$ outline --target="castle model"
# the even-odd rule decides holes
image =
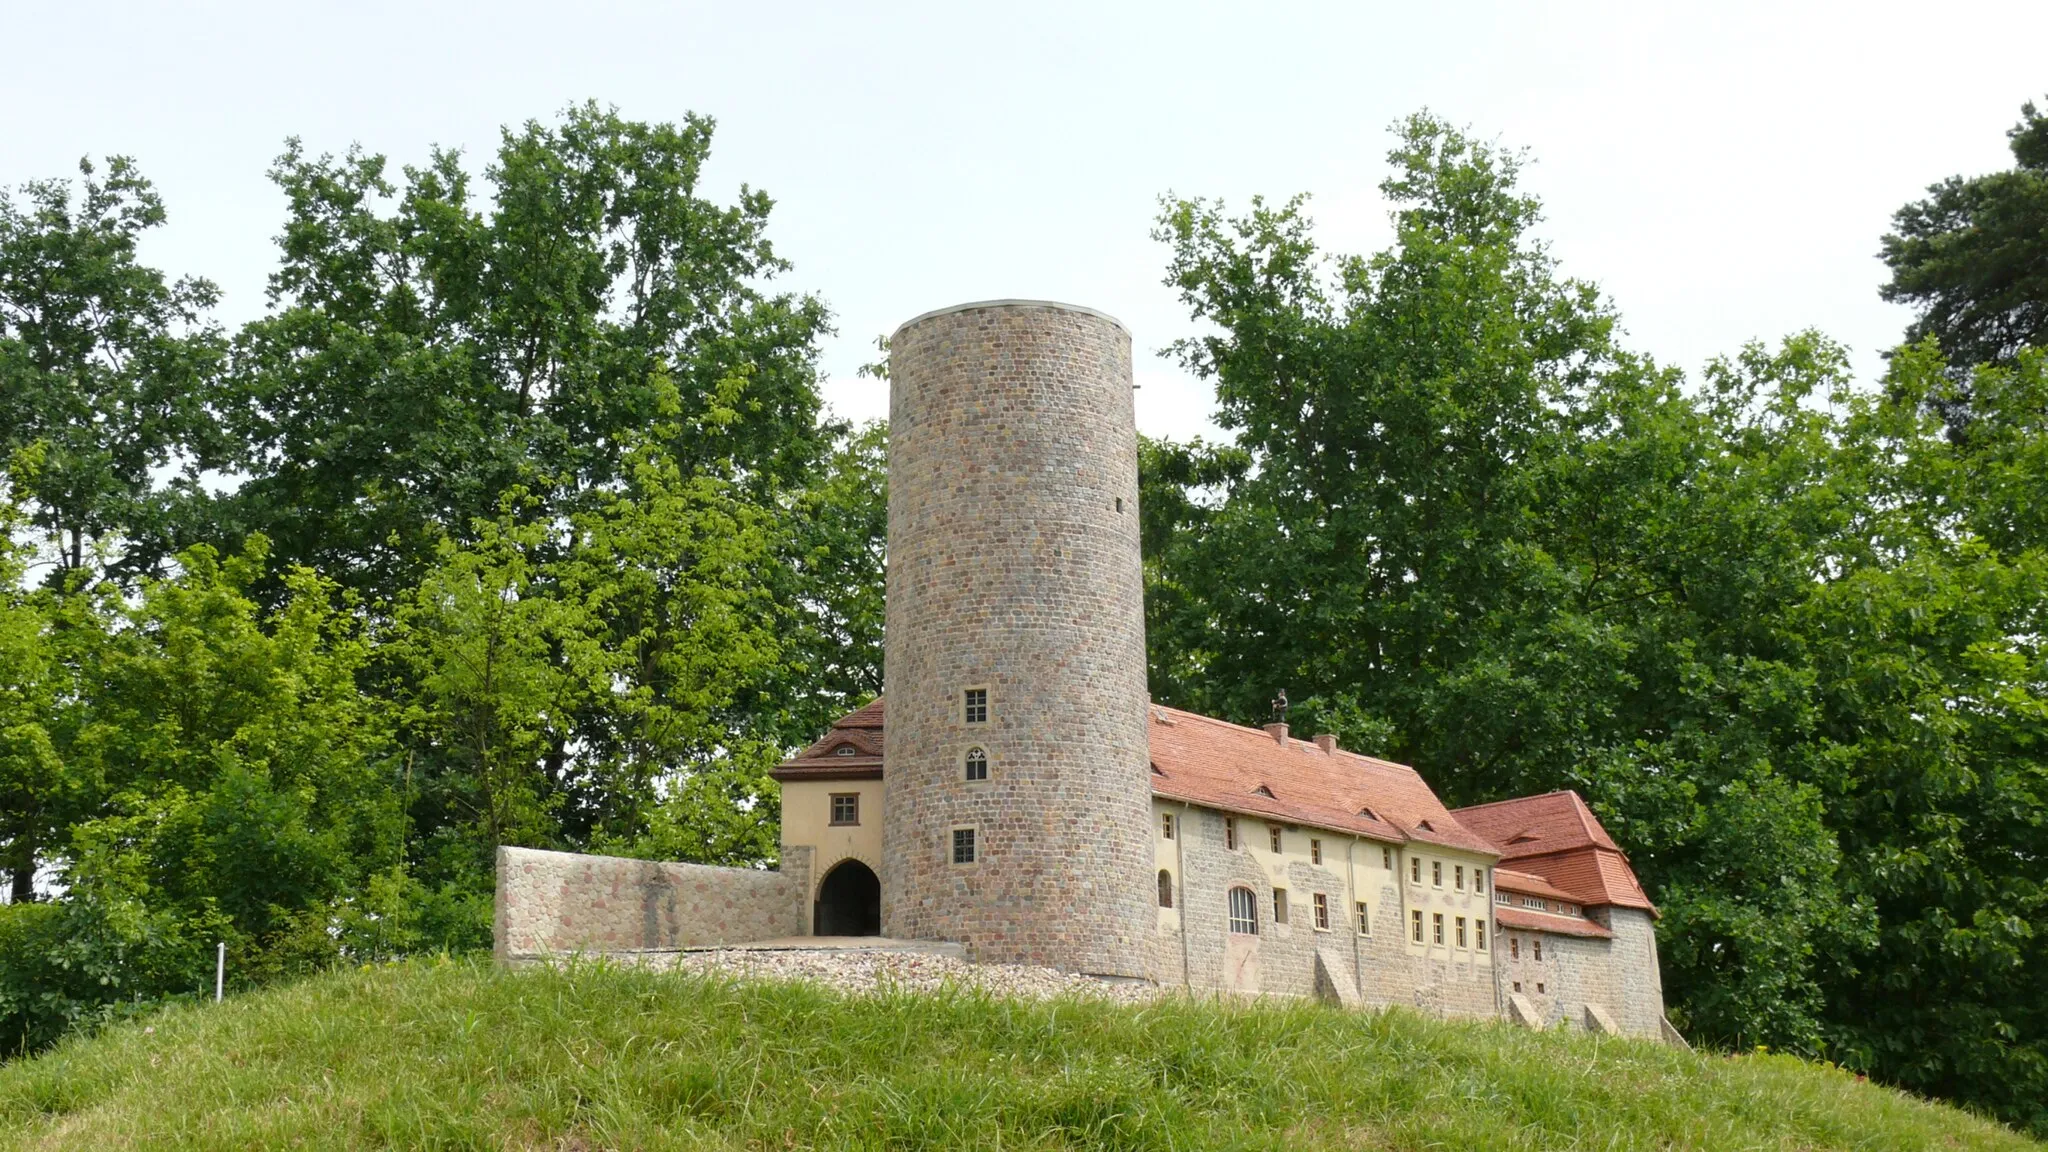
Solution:
[[[1676,1039],[1664,1017],[1651,905],[1620,850],[1576,793],[1562,792],[1449,811],[1413,768],[1347,751],[1328,735],[1295,740],[1283,722],[1252,729],[1157,705],[1147,695],[1130,336],[1119,322],[1091,309],[1038,301],[991,301],[944,309],[913,318],[892,335],[885,692],[774,772],[782,784],[783,854],[779,872],[649,864],[502,849],[498,949],[508,958],[585,948],[683,947],[802,935],[955,942],[974,961],[1034,964],[1203,992],[1288,995]]]

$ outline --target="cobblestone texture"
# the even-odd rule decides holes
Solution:
[[[1153,930],[1145,659],[1129,335],[1103,316],[1058,305],[1006,302],[943,312],[910,322],[892,337],[889,469],[883,922],[889,936],[962,942],[974,960],[1035,964],[1090,973],[1143,976]],[[988,688],[987,723],[964,723],[960,695],[968,687]],[[952,831],[973,827],[980,859],[966,866],[951,863]],[[988,781],[966,783],[961,760],[972,745],[987,749]]]

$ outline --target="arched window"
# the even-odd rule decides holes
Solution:
[[[1229,930],[1234,934],[1258,934],[1258,902],[1253,892],[1247,888],[1237,887],[1229,890]]]
[[[970,782],[988,780],[988,758],[982,747],[973,747],[968,750],[965,757],[965,779]]]
[[[1170,872],[1162,868],[1157,875],[1159,907],[1170,909],[1174,906],[1173,901],[1173,884]]]

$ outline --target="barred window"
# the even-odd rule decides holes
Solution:
[[[973,747],[968,750],[965,757],[965,779],[970,782],[984,781],[988,779],[989,768],[987,754],[982,747]]]
[[[1257,935],[1258,931],[1256,900],[1252,891],[1248,888],[1236,887],[1229,890],[1229,928],[1232,933]]]

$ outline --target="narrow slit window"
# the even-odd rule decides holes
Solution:
[[[965,779],[970,782],[987,781],[989,773],[989,764],[987,754],[982,747],[973,747],[968,750],[965,757]]]
[[[1174,908],[1173,897],[1173,882],[1169,870],[1162,869],[1157,873],[1158,897],[1159,907],[1166,909]]]
[[[1310,845],[1311,862],[1315,865],[1321,865],[1323,861],[1322,854],[1322,841],[1318,838],[1311,838]]]
[[[1288,895],[1286,889],[1276,888],[1273,891],[1273,921],[1277,924],[1288,924]]]
[[[1223,821],[1224,827],[1224,840],[1226,849],[1234,850],[1238,847],[1237,826],[1235,818],[1226,816]]]
[[[1357,933],[1361,936],[1371,936],[1371,918],[1368,904],[1364,902],[1358,902],[1356,906],[1357,924]]]
[[[1269,838],[1270,848],[1273,853],[1278,854],[1283,851],[1283,836],[1282,831],[1278,826],[1269,828]]]

